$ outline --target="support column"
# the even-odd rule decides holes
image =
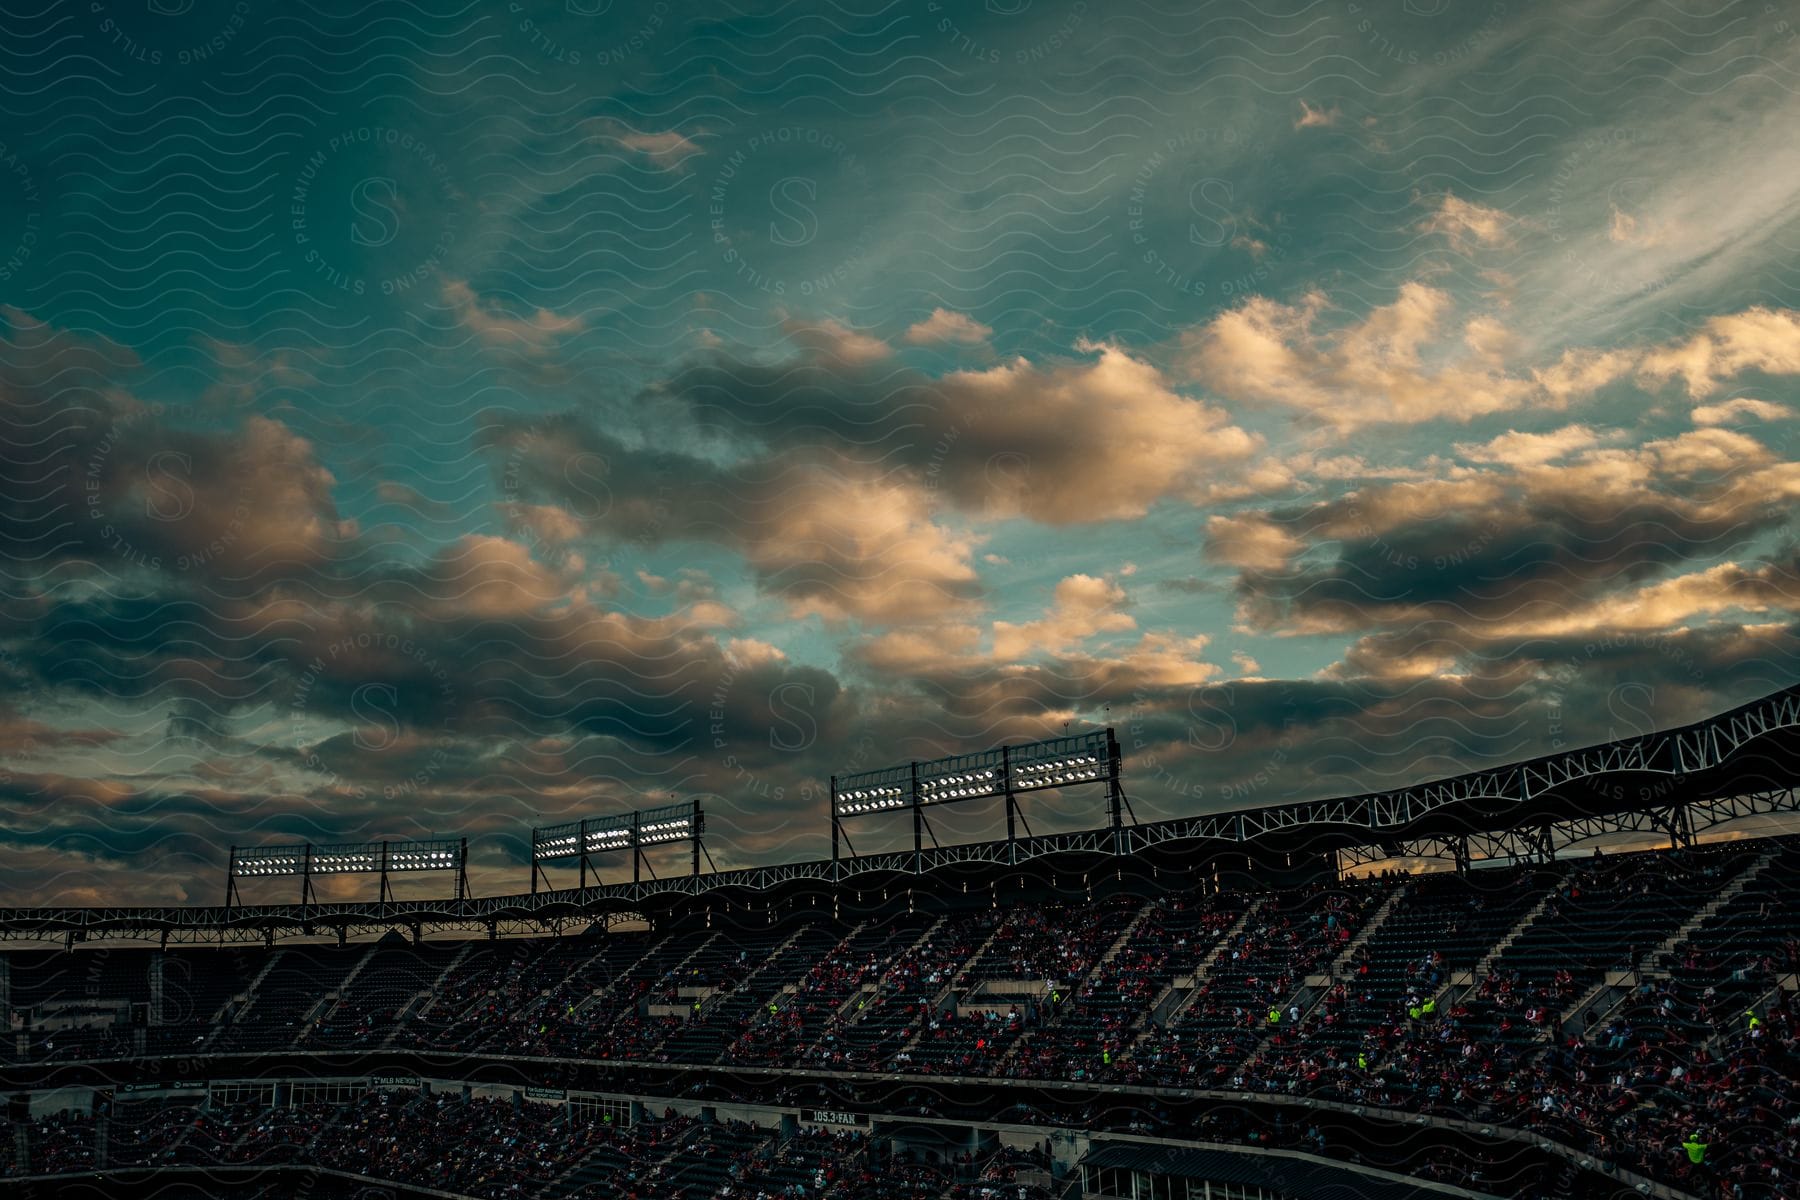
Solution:
[[[1114,834],[1114,853],[1122,855],[1125,851],[1123,827],[1123,795],[1120,774],[1121,753],[1112,729],[1108,726],[1106,753],[1107,757],[1106,770],[1109,794],[1110,821]]]
[[[1695,838],[1691,809],[1687,803],[1677,803],[1671,806],[1668,827],[1671,838],[1671,850],[1689,848],[1693,846]]]
[[[151,953],[148,971],[149,995],[149,1005],[146,1024],[150,1026],[158,1026],[162,1024],[165,984],[164,972],[166,956],[160,949]],[[0,1002],[0,1010],[4,1009],[4,1004]]]
[[[838,814],[838,796],[836,775],[829,777],[829,811],[831,819],[831,842],[832,878],[835,883],[839,876],[838,864],[840,855],[840,845],[841,829]]]
[[[692,875],[697,879],[700,873],[700,862],[702,850],[702,835],[704,831],[704,814],[701,799],[695,798],[692,819]]]
[[[588,874],[589,870],[587,832],[587,821],[584,817],[578,821],[577,833],[579,858],[578,862],[579,880],[579,888],[584,891],[588,886]]]
[[[1006,821],[1009,864],[1017,864],[1016,830],[1017,812],[1015,798],[1011,784],[1009,747],[1003,745],[1001,749],[1001,780],[1004,798]]]
[[[914,821],[915,860],[914,874],[922,873],[923,820],[918,771],[918,761],[911,762],[911,799]]]

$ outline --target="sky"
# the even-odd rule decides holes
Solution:
[[[477,894],[523,891],[531,827],[700,797],[720,868],[825,855],[831,774],[1113,725],[1137,820],[1388,788],[1696,719],[1796,682],[1800,495],[1800,22],[1777,5],[1407,0],[1103,4],[1085,0],[368,2],[44,1],[0,14],[0,904],[218,903],[229,845],[467,835]],[[1075,788],[1026,802],[1033,833],[1103,824],[1104,796]],[[995,836],[993,804],[934,810],[943,842]],[[848,828],[859,853],[911,842],[908,820],[869,818]],[[373,880],[341,879],[325,895],[373,895]],[[244,898],[291,900],[278,880]]]

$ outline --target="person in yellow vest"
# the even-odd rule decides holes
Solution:
[[[1422,1015],[1429,1017],[1433,1015],[1435,1011],[1435,998],[1427,998],[1420,1006]]]
[[[1423,1009],[1421,1005],[1415,1003],[1409,1006],[1408,1010],[1408,1014],[1411,1019],[1416,1021],[1420,1019],[1423,1013]]]
[[[1271,1006],[1268,1011],[1267,1016],[1267,1020],[1270,1025],[1274,1025],[1280,1023],[1281,1015],[1279,1008],[1275,1006]]]
[[[1368,1060],[1366,1054],[1358,1052],[1357,1060],[1358,1069],[1366,1071],[1368,1068]]]
[[[1744,1014],[1747,1020],[1747,1030],[1754,1035],[1756,1030],[1760,1027],[1761,1022],[1755,1013],[1753,1009],[1746,1009]]]
[[[1709,1147],[1708,1143],[1701,1139],[1698,1132],[1692,1132],[1687,1140],[1682,1143],[1682,1147],[1686,1152],[1690,1162],[1695,1165],[1702,1165]]]

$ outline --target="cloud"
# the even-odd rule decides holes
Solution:
[[[939,307],[933,310],[929,317],[909,327],[903,337],[908,343],[922,345],[949,343],[976,345],[984,342],[994,333],[991,328],[966,315]]]
[[[966,509],[997,517],[1018,515],[1056,526],[1141,516],[1162,498],[1196,497],[1217,474],[1235,469],[1256,454],[1260,440],[1232,423],[1223,411],[1179,394],[1157,368],[1112,345],[1084,344],[1082,348],[1099,356],[1095,362],[1044,366],[1020,359],[985,370],[953,372],[938,383],[931,421],[945,450],[934,466],[946,492]]]
[[[510,533],[523,536],[533,543],[551,547],[559,547],[578,540],[585,534],[585,524],[573,512],[553,504],[532,504],[517,502],[502,502],[498,507]]]
[[[578,521],[589,534],[642,546],[705,541],[737,549],[765,591],[781,600],[791,615],[884,621],[937,617],[976,604],[981,589],[973,563],[976,540],[937,521],[934,497],[918,480],[903,473],[879,473],[835,455],[793,452],[751,458],[729,466],[684,454],[631,448],[583,420],[567,417],[535,423],[506,418],[490,435],[491,445],[506,450],[506,472],[526,505],[549,507]]]
[[[1760,308],[1709,318],[1695,335],[1646,346],[1568,349],[1548,365],[1521,368],[1522,341],[1491,313],[1458,317],[1450,293],[1416,280],[1403,284],[1392,303],[1370,309],[1361,320],[1330,324],[1327,297],[1314,291],[1291,305],[1258,295],[1181,334],[1178,357],[1185,374],[1229,399],[1291,408],[1320,423],[1346,430],[1381,424],[1462,421],[1514,410],[1561,410],[1616,383],[1631,381],[1649,390],[1678,378],[1697,401],[1717,392],[1723,381],[1748,371],[1790,376],[1800,373],[1800,312]]]
[[[1372,309],[1361,321],[1329,329],[1320,327],[1327,301],[1316,292],[1291,305],[1256,296],[1182,335],[1183,362],[1191,375],[1227,398],[1293,408],[1320,422],[1342,428],[1448,419],[1461,421],[1550,401],[1540,388],[1507,373],[1494,349],[1497,335],[1486,317],[1464,322],[1458,345],[1448,292],[1409,281],[1390,304]]]
[[[1295,122],[1294,128],[1298,129],[1333,126],[1341,116],[1341,111],[1335,106],[1328,109],[1322,106],[1315,107],[1303,99],[1300,101],[1301,115]]]
[[[1777,613],[1791,617],[1800,614],[1800,578],[1789,564],[1747,565],[1732,561],[1643,585],[1558,614],[1538,616],[1525,621],[1501,623],[1491,634],[1512,637],[1565,637],[1620,633],[1642,634],[1674,629],[1697,618],[1732,612],[1760,616]]]
[[[424,570],[415,611],[440,611],[445,614],[483,619],[507,618],[539,612],[553,605],[579,600],[582,596],[571,578],[533,560],[527,547],[508,539],[470,534],[441,549]]]
[[[1800,495],[1800,465],[1781,461],[1755,439],[1725,429],[1698,429],[1630,448],[1600,446],[1582,426],[1533,437],[1512,433],[1458,451],[1491,467],[1458,471],[1450,478],[1374,486],[1314,504],[1239,514],[1208,545],[1208,554],[1238,564],[1238,619],[1249,628],[1284,634],[1346,632],[1429,622],[1483,636],[1559,629],[1559,622],[1647,586],[1680,564],[1724,557],[1785,522],[1788,505]]]
[[[978,576],[971,562],[975,541],[933,522],[931,498],[909,481],[889,478],[855,478],[820,469],[789,474],[756,490],[745,542],[746,558],[769,591],[782,598],[793,616],[817,615],[834,622],[854,617],[871,621],[915,620],[969,607],[978,593]]]
[[[1034,737],[1084,711],[1092,712],[1114,703],[1132,703],[1135,713],[1177,704],[1179,694],[1219,677],[1220,667],[1204,659],[1209,637],[1150,630],[1125,645],[1106,645],[1115,635],[1135,631],[1135,622],[1121,610],[1128,598],[1115,582],[1079,574],[1061,580],[1043,618],[1018,624],[995,620],[986,632],[973,622],[955,622],[886,632],[851,643],[845,658],[853,669],[879,680],[884,691],[897,695],[914,694],[926,700],[930,711],[1002,737],[1005,730],[1035,729]]]
[[[1076,347],[1082,358],[1035,361],[1021,357],[986,368],[933,375],[888,362],[850,361],[832,349],[837,336],[827,328],[792,358],[770,366],[720,354],[705,356],[644,392],[641,410],[656,413],[659,430],[704,430],[769,463],[790,454],[835,456],[906,473],[938,503],[973,519],[996,521],[1019,516],[1047,524],[1067,525],[1140,516],[1165,499],[1195,502],[1250,465],[1263,443],[1231,421],[1223,410],[1181,394],[1160,369],[1114,345],[1083,342]]]
[[[1790,376],[1800,373],[1800,311],[1757,307],[1739,313],[1710,317],[1692,337],[1653,348],[1643,356],[1639,371],[1648,379],[1658,381],[1681,378],[1691,398],[1701,399],[1716,392],[1724,380],[1748,371]]]
[[[1207,519],[1205,549],[1208,557],[1214,561],[1242,568],[1265,570],[1279,569],[1304,548],[1305,542],[1269,518],[1266,514],[1253,513],[1240,516],[1215,515]]]
[[[1615,205],[1611,209],[1607,235],[1612,243],[1645,247],[1655,247],[1669,238],[1671,232],[1665,227],[1649,227],[1638,217],[1628,213]]]
[[[878,338],[856,331],[833,319],[808,321],[791,318],[783,321],[782,328],[789,339],[810,353],[826,360],[854,367],[877,362],[890,356],[893,349]]]
[[[1532,378],[1556,407],[1587,397],[1604,387],[1629,375],[1637,360],[1637,354],[1628,350],[1596,350],[1578,348],[1568,350],[1552,365],[1532,371]]]
[[[139,363],[132,354],[107,341],[68,334],[12,309],[5,311],[11,334],[0,343],[0,504],[8,515],[10,556],[43,567],[59,561],[101,563],[110,573],[196,573],[236,590],[273,575],[302,571],[329,558],[354,527],[339,516],[331,495],[336,480],[316,459],[311,443],[277,420],[253,414],[235,428],[221,427],[222,416],[198,405],[144,401],[132,389]]]
[[[1131,689],[1154,688],[1172,689],[1193,687],[1210,681],[1222,673],[1220,667],[1201,659],[1212,639],[1207,635],[1179,635],[1162,632],[1147,632],[1131,647],[1124,652],[1107,672],[1116,677],[1107,684],[1107,693],[1115,695],[1124,690],[1127,680]],[[1102,663],[1103,670],[1110,665]]]
[[[1767,401],[1746,397],[1737,397],[1719,404],[1695,406],[1690,415],[1695,424],[1703,426],[1725,424],[1738,420],[1752,418],[1762,421],[1777,421],[1791,419],[1793,415],[1792,410],[1782,405]]]
[[[466,281],[451,279],[442,284],[442,297],[454,312],[459,323],[483,343],[527,359],[542,357],[555,349],[563,338],[583,329],[581,317],[560,315],[541,306],[527,317],[508,316],[483,303]]]
[[[1456,447],[1457,452],[1471,461],[1519,467],[1539,467],[1595,445],[1600,441],[1599,435],[1591,428],[1581,425],[1570,425],[1543,434],[1511,430],[1482,444],[1459,443]]]
[[[986,631],[972,622],[948,622],[917,628],[893,630],[852,644],[848,660],[888,681],[907,680],[923,686],[930,695],[958,697],[949,707],[969,714],[984,709],[1018,712],[1028,700],[1055,714],[1135,696],[1141,702],[1154,692],[1199,685],[1220,675],[1220,667],[1203,659],[1210,637],[1157,631],[1143,632],[1129,645],[1109,645],[1115,635],[1137,631],[1125,588],[1111,579],[1076,573],[1060,580],[1042,617],[1025,622],[993,621]]]
[[[631,152],[643,155],[665,169],[678,169],[691,157],[703,153],[703,148],[689,137],[674,130],[660,132],[640,131],[622,122],[605,118],[597,118],[588,123],[595,136],[612,142]]]
[[[91,751],[122,740],[127,736],[121,731],[95,727],[67,729],[16,713],[0,711],[0,756],[13,763],[65,750]]]
[[[1130,615],[1119,610],[1126,600],[1124,589],[1112,581],[1077,573],[1064,579],[1055,587],[1052,610],[1041,619],[1020,624],[997,620],[993,626],[993,654],[996,659],[1010,661],[1038,652],[1059,653],[1071,645],[1103,632],[1118,632],[1134,629],[1136,623]]]
[[[1420,225],[1421,231],[1445,235],[1453,247],[1466,252],[1478,246],[1493,247],[1508,244],[1514,219],[1501,210],[1464,200],[1447,192],[1439,200],[1436,209]]]

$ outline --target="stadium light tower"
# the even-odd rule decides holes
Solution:
[[[315,903],[313,881],[316,876],[359,873],[380,875],[379,899],[383,903],[393,900],[389,875],[396,872],[455,871],[457,901],[468,895],[467,869],[468,845],[466,838],[319,845],[311,843],[290,845],[229,848],[226,911],[241,902],[237,881],[247,878],[298,877],[301,881],[301,904]]]
[[[692,874],[698,876],[703,849],[704,817],[700,798],[689,801],[601,818],[591,818],[532,830],[531,859],[533,894],[538,891],[544,863],[579,859],[580,887],[586,889],[594,854],[630,850],[633,857],[633,883],[641,882],[645,848],[689,841],[692,849]]]
[[[1116,847],[1123,845],[1123,814],[1127,806],[1120,780],[1120,749],[1111,726],[1102,730],[933,760],[879,768],[842,777],[830,778],[833,864],[840,858],[840,840],[848,844],[844,821],[881,813],[909,809],[913,815],[915,871],[922,865],[924,837],[930,827],[923,811],[932,806],[998,796],[1004,798],[1010,859],[1016,861],[1017,826],[1023,819],[1016,797],[1025,792],[1103,783],[1107,787],[1111,825]]]

